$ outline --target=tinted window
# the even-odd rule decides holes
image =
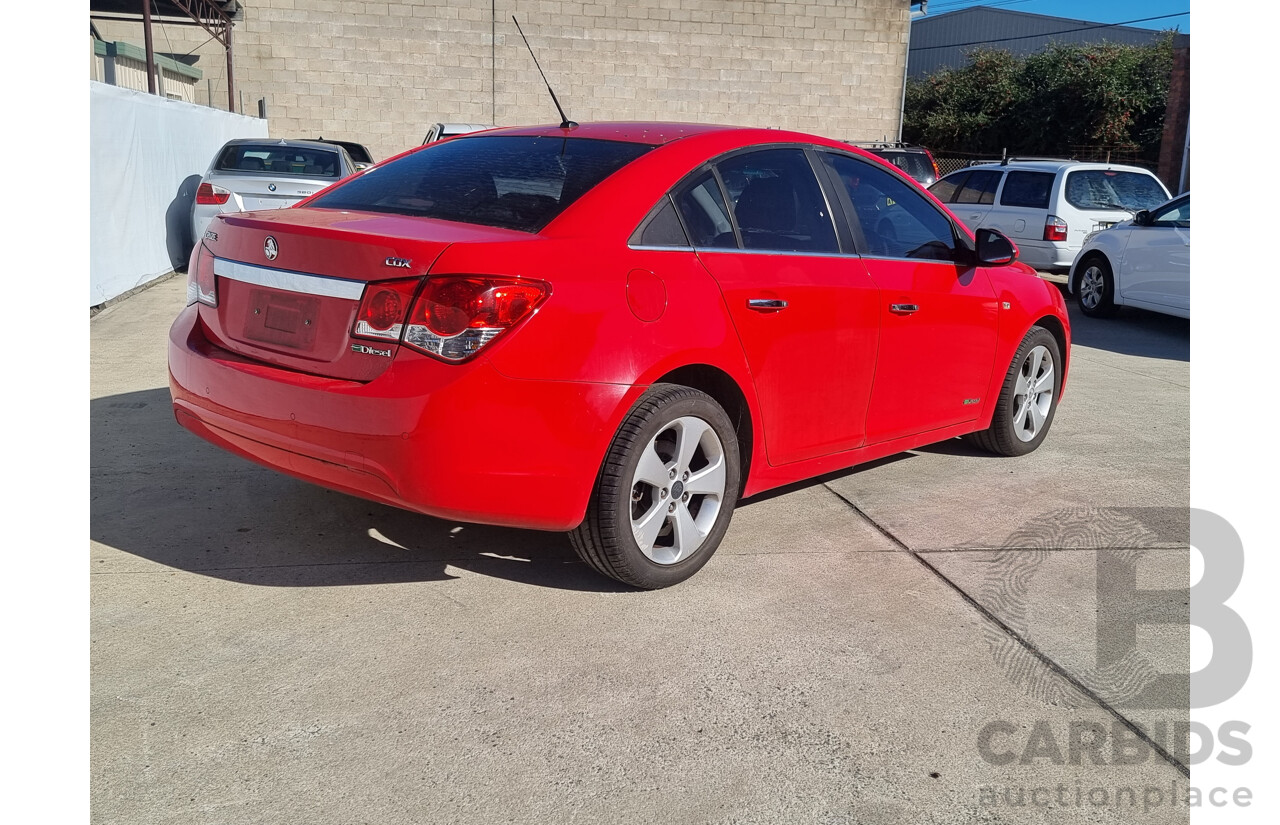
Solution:
[[[300,148],[270,144],[236,144],[225,148],[218,160],[217,169],[221,171],[248,172],[262,172],[277,176],[323,177],[336,178],[340,177],[339,157],[337,151],[305,147]]]
[[[1149,174],[1111,170],[1083,170],[1068,173],[1065,194],[1068,203],[1081,209],[1099,210],[1121,208],[1133,211],[1149,209],[1166,201],[1169,197],[1158,180]]]
[[[679,189],[673,197],[694,247],[736,248],[737,242],[719,184],[712,173],[708,171],[697,176]]]
[[[855,237],[860,236],[859,250],[862,254],[879,257],[955,260],[955,240],[950,220],[920,193],[891,173],[844,155],[828,155],[830,164],[844,186],[854,207],[857,227]]]
[[[599,182],[652,148],[648,145],[580,138],[512,136],[479,136],[434,145],[372,170],[311,203],[318,208],[387,212],[537,232]]]
[[[935,178],[933,167],[928,158],[923,152],[884,151],[875,151],[874,153],[901,170],[910,177],[922,183],[932,182]]]
[[[963,185],[970,173],[966,170],[947,176],[928,188],[930,192],[944,203],[951,202],[955,194]]]
[[[688,247],[689,243],[669,195],[664,197],[633,235],[630,242],[642,246],[677,247]]]
[[[803,150],[791,148],[756,151],[735,156],[716,164],[733,205],[733,213],[741,233],[743,248],[782,251],[839,252],[832,219],[818,182]]]
[[[1055,173],[1012,171],[1007,174],[1000,198],[1000,205],[1044,209],[1048,209]]]
[[[1190,204],[1189,199],[1174,203],[1152,215],[1152,226],[1175,226],[1189,229],[1190,223]]]
[[[954,198],[955,202],[962,204],[992,204],[1002,175],[998,172],[992,171],[974,171]]]

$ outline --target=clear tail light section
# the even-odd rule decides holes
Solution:
[[[1048,241],[1067,241],[1068,226],[1066,222],[1058,216],[1052,214],[1047,217],[1043,233],[1043,240]]]
[[[217,307],[216,277],[214,271],[214,256],[200,245],[189,266],[187,288],[187,306],[198,302],[213,307]]]
[[[390,341],[399,341],[403,333],[405,320],[421,279],[416,278],[402,281],[372,283],[366,286],[351,334],[357,338]]]
[[[505,277],[479,276],[450,276],[428,279],[412,307],[404,333],[403,343],[411,347],[450,362],[462,361],[474,355],[490,342],[531,314],[550,293],[549,285],[543,282]]]
[[[204,205],[221,205],[226,203],[229,199],[232,193],[227,189],[204,182],[199,185],[196,196],[196,203]]]

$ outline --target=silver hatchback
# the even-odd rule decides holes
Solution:
[[[263,210],[288,207],[358,170],[356,164],[342,146],[314,141],[292,140],[236,139],[224,145],[212,161],[198,188],[192,215],[193,240],[199,244],[213,216],[223,213]]]

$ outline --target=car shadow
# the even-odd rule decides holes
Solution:
[[[166,211],[165,219],[166,235],[166,248],[172,267],[175,271],[185,270],[194,244],[191,221],[194,202],[201,179],[200,175],[193,174],[183,180]]]
[[[1068,306],[1072,344],[1127,355],[1190,362],[1190,320],[1123,306],[1112,318],[1090,318],[1082,313],[1074,296],[1067,294],[1064,287],[1060,287]]]
[[[90,531],[92,540],[160,565],[239,583],[273,587],[322,587],[454,580],[462,570],[535,586],[593,592],[628,592],[634,589],[597,574],[577,559],[564,534],[458,523],[416,514],[323,489],[257,465],[207,444],[174,422],[168,389],[154,389],[91,400]],[[128,569],[128,558],[94,552],[94,573]]]

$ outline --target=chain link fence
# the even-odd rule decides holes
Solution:
[[[1047,158],[1043,155],[1025,154],[1010,151],[1007,157],[1027,159],[1036,158],[1112,163],[1142,167],[1154,173],[1158,164],[1142,157],[1139,148],[1135,145],[1093,145],[1089,146],[1071,146],[1069,154],[1054,158]],[[985,163],[998,163],[1006,156],[999,154],[980,154],[949,151],[935,151],[933,154],[941,175],[946,175],[964,167]]]

